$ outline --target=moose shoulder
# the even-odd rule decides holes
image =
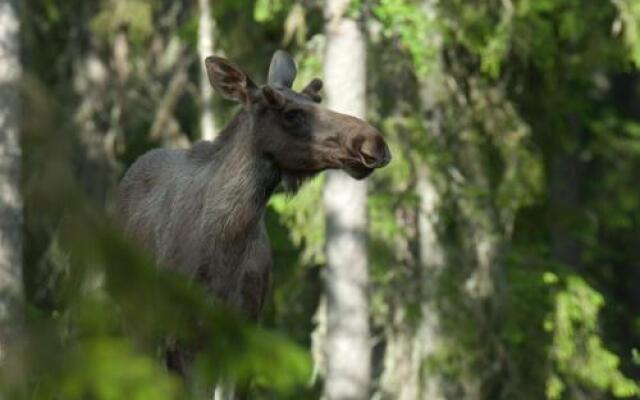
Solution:
[[[187,150],[153,150],[139,158],[126,173],[119,187],[118,211],[128,235],[153,254],[159,265],[177,270],[200,282],[219,300],[255,319],[259,317],[268,291],[272,264],[269,242],[262,218],[265,206],[274,189],[281,183],[289,190],[294,191],[308,178],[326,169],[342,169],[358,180],[365,178],[375,169],[386,165],[390,160],[390,152],[381,134],[373,127],[360,119],[328,110],[319,104],[322,82],[316,78],[299,93],[291,89],[296,73],[295,63],[287,53],[278,50],[272,60],[266,85],[258,86],[240,69],[226,59],[213,56],[204,60],[212,87],[227,98],[240,103],[243,108],[214,142],[200,141]]]

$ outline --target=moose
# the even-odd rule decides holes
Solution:
[[[300,93],[291,89],[297,73],[294,61],[286,52],[279,50],[273,56],[268,73],[268,84],[257,86],[249,76],[229,60],[215,56],[207,57],[204,63],[211,86],[226,98],[238,102],[242,107],[226,128],[222,130],[214,141],[198,141],[188,149],[154,149],[141,156],[127,171],[120,183],[117,204],[118,215],[128,236],[152,254],[158,264],[176,271],[203,285],[208,293],[223,304],[253,320],[259,320],[270,285],[272,262],[270,244],[263,218],[265,207],[272,193],[281,184],[285,190],[294,193],[306,180],[327,169],[341,169],[356,179],[364,179],[376,169],[387,165],[391,158],[389,149],[380,132],[363,120],[326,109],[320,105],[322,81],[314,78]],[[186,355],[167,356],[168,367],[184,376],[189,374]]]

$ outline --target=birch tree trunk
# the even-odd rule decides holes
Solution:
[[[381,378],[382,398],[400,400],[445,400],[445,382],[437,371],[432,368],[425,368],[445,343],[441,326],[440,309],[437,299],[437,286],[446,263],[445,253],[439,233],[441,200],[439,190],[428,168],[421,168],[417,174],[417,186],[416,191],[420,199],[417,218],[419,266],[414,276],[417,281],[421,316],[419,322],[408,321],[406,311],[412,299],[401,299],[394,312],[394,322],[388,334],[384,362],[384,370]]]
[[[324,395],[327,400],[369,399],[370,363],[369,320],[367,289],[368,285],[368,268],[366,238],[367,222],[367,190],[365,181],[357,181],[340,171],[331,171],[327,174],[324,195],[327,232],[326,243],[327,265],[325,278],[327,319],[325,353],[326,365],[326,376]],[[327,40],[324,70],[328,107],[340,112],[364,118],[366,111],[366,46],[365,39],[358,22],[345,16],[351,0],[328,0],[325,7]]]
[[[209,56],[214,54],[214,43],[213,39],[214,31],[214,23],[210,0],[198,0],[200,9],[198,41],[198,47],[200,71],[200,90],[201,112],[200,124],[201,132],[201,139],[206,140],[213,140],[217,133],[212,105],[213,96],[213,92],[210,86],[206,71],[204,64],[204,59]]]
[[[427,165],[421,165],[416,172],[417,181],[416,190],[419,200],[417,220],[418,242],[418,257],[421,277],[422,317],[413,338],[411,379],[419,390],[413,398],[428,400],[445,400],[446,382],[437,371],[424,368],[425,362],[436,355],[445,344],[444,335],[441,325],[441,308],[438,303],[437,290],[442,274],[447,266],[444,244],[441,236],[442,188],[438,186],[435,172]],[[421,101],[424,115],[432,116],[426,121],[427,133],[437,142],[442,140],[444,120],[442,109],[446,100],[446,91],[443,85],[444,78],[441,58],[443,43],[441,35],[436,35],[432,40],[437,54],[428,75],[419,79]],[[428,0],[422,2],[421,12],[431,16],[434,24],[438,14],[436,1]],[[399,400],[410,400],[412,394],[410,390],[401,389]]]
[[[441,311],[436,296],[437,287],[442,271],[446,266],[443,246],[438,233],[439,227],[440,195],[434,181],[426,169],[420,169],[416,191],[420,198],[417,220],[419,264],[413,276],[417,282],[419,299],[411,300],[410,287],[403,294],[406,298],[400,299],[395,307],[393,324],[387,334],[383,373],[381,379],[381,398],[399,400],[445,400],[444,381],[436,369],[425,367],[438,352],[444,344],[440,318]],[[418,321],[412,321],[406,314],[410,301],[419,301],[421,317]]]
[[[20,95],[19,82],[21,74],[19,55],[19,19],[16,0],[0,0],[0,360],[2,360],[15,327],[14,305],[21,298],[22,290],[22,200],[20,190],[20,174],[21,152],[19,140],[19,127]]]
[[[441,326],[441,308],[438,303],[437,288],[443,272],[447,265],[445,250],[440,233],[441,227],[442,197],[436,172],[421,159],[416,172],[416,193],[419,199],[416,219],[418,264],[414,276],[417,281],[418,299],[407,298],[405,292],[396,307],[392,331],[388,333],[383,372],[381,382],[383,398],[390,398],[400,400],[442,400],[446,398],[446,383],[442,376],[433,368],[424,368],[429,362],[446,345]],[[442,50],[442,38],[435,34],[428,45],[434,47],[435,58],[430,62],[429,72],[418,79],[420,97],[423,115],[427,116],[425,122],[424,141],[429,137],[435,142],[441,141],[445,122],[442,108],[447,100],[443,83],[446,78],[443,73],[441,56]],[[438,14],[436,1],[424,0],[419,11],[430,17],[434,24]],[[406,311],[412,301],[419,302],[421,315],[420,320],[416,322],[407,321]]]

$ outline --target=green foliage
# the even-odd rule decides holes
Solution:
[[[408,210],[415,208],[418,200],[410,185],[411,165],[410,153],[404,150],[397,139],[398,127],[389,124],[386,131],[390,140],[390,148],[394,158],[393,165],[381,171],[375,179],[375,186],[371,187],[368,203],[370,244],[369,248],[371,283],[376,289],[371,296],[371,312],[375,321],[383,325],[390,318],[393,310],[389,303],[396,296],[397,284],[411,278],[411,270],[403,265],[402,256],[406,250],[406,243],[413,239],[413,233],[407,230],[399,216]],[[410,299],[414,294],[404,293]]]
[[[381,0],[374,8],[374,14],[384,24],[384,32],[387,36],[398,35],[412,58],[418,76],[422,77],[428,73],[434,68],[434,64],[437,60],[441,38],[439,22],[435,13],[427,8],[420,9],[420,2],[409,0]]]
[[[627,398],[638,394],[639,386],[620,371],[620,357],[609,350],[602,336],[601,312],[605,304],[605,297],[582,278],[559,265],[548,265],[543,252],[524,247],[522,253],[513,252],[509,259],[510,303],[507,308],[506,322],[501,331],[511,349],[511,353],[521,372],[522,384],[530,397],[554,399],[575,398],[580,393],[596,397],[600,393],[610,392],[615,398]]]
[[[100,337],[79,341],[65,350],[65,356],[60,360],[61,364],[69,367],[62,370],[57,370],[51,377],[38,383],[38,390],[39,396],[47,393],[56,394],[67,399],[84,399],[90,393],[95,399],[114,400],[126,398],[138,400],[153,399],[178,399],[179,384],[177,379],[168,375],[154,360],[136,353],[128,342],[119,339],[106,337]]]
[[[443,25],[448,36],[463,45],[473,54],[479,58],[482,73],[494,79],[498,77],[505,63],[514,56],[521,57],[549,72],[557,62],[588,66],[595,61],[608,63],[619,59],[618,45],[610,35],[609,27],[615,16],[614,8],[605,3],[576,0],[542,0],[538,1],[522,0],[502,2],[492,1],[480,3],[474,7],[469,7],[465,1],[455,0],[442,5]],[[630,13],[625,13],[627,20]]]
[[[323,248],[324,244],[324,215],[319,210],[319,206],[322,202],[322,195],[323,179],[319,177],[306,184],[294,198],[284,193],[274,195],[269,204],[279,216],[281,221],[289,230],[289,235],[294,245],[302,247],[301,257],[300,261],[304,264],[320,264],[324,262]]]
[[[440,378],[453,398],[506,399],[638,398],[638,343],[640,335],[637,301],[639,215],[640,127],[637,68],[640,63],[640,2],[633,0],[495,0],[471,2],[464,0],[353,0],[346,15],[364,20],[370,34],[368,115],[389,140],[394,162],[369,178],[369,227],[372,317],[377,352],[396,331],[411,339],[424,319],[424,304],[441,319],[440,348],[419,361],[420,342],[406,358],[419,367],[420,379]],[[72,132],[87,133],[72,123],[92,107],[91,137],[107,149],[114,131],[125,137],[119,161],[126,164],[158,141],[147,136],[156,110],[150,100],[163,95],[177,64],[164,63],[170,44],[189,50],[176,55],[185,62],[189,83],[178,101],[175,122],[193,137],[198,121],[198,103],[193,98],[200,71],[187,55],[195,52],[198,26],[197,2],[37,0],[25,7],[25,69],[52,90],[25,88],[29,117],[24,124],[28,316],[24,339],[0,375],[0,396],[11,398],[182,399],[221,377],[257,376],[253,393],[258,398],[319,398],[318,388],[308,388],[311,322],[321,293],[324,235],[321,177],[311,181],[294,197],[278,192],[268,205],[267,220],[275,257],[274,286],[265,324],[290,339],[254,327],[214,305],[200,287],[155,267],[146,255],[131,247],[81,188],[76,175],[81,169],[95,186],[105,186],[92,162],[74,159],[80,154],[91,160],[99,153],[69,139]],[[274,49],[287,46],[298,62],[297,90],[322,73],[325,23],[319,3],[284,0],[213,1],[217,47],[261,82]],[[418,222],[420,199],[416,182],[425,173],[438,192],[437,233],[445,255],[442,271],[425,270],[420,261]],[[191,344],[204,336],[196,389],[189,388],[163,368],[163,349],[169,337]],[[100,56],[109,78],[104,85],[79,93],[83,81],[77,66],[87,61],[86,39],[74,41],[75,32],[88,32],[91,52]],[[132,46],[130,54],[133,76],[126,82],[114,82],[110,57],[115,37],[122,32]],[[558,182],[557,161],[573,159],[577,182]],[[485,299],[475,297],[467,287],[482,272],[492,288]],[[561,259],[557,238],[574,243],[577,256],[571,263]],[[228,121],[235,110],[225,102],[214,103],[217,120]],[[558,205],[558,196],[575,183],[577,195],[567,204]],[[375,362],[385,363],[384,354],[376,352]],[[93,106],[91,93],[105,104]],[[483,254],[488,269],[479,271]]]
[[[152,10],[155,0],[131,0],[127,1],[119,0],[103,0],[101,3],[101,10],[93,19],[91,23],[92,29],[100,36],[110,41],[119,30],[124,28],[128,30],[128,35],[134,43],[139,44],[150,37],[153,31]]]
[[[604,297],[579,277],[572,274],[561,280],[550,272],[546,277],[546,282],[555,284],[558,289],[555,295],[555,306],[552,314],[545,322],[545,330],[554,334],[551,346],[551,356],[556,370],[549,375],[546,392],[549,399],[561,399],[564,391],[571,392],[579,387],[592,388],[601,391],[610,391],[615,397],[622,398],[630,397],[640,393],[640,386],[619,372],[620,358],[605,348],[599,330],[598,315],[605,302]]]
[[[275,15],[281,12],[288,6],[290,2],[286,0],[257,0],[254,7],[253,12],[254,19],[258,22],[265,22],[273,19]]]
[[[616,35],[622,33],[625,42],[629,49],[630,57],[637,67],[640,65],[640,3],[632,0],[610,0],[618,9],[619,15],[614,24],[613,28]]]
[[[309,82],[315,78],[323,77],[322,76],[323,67],[322,58],[325,40],[324,35],[317,34],[307,41],[303,47],[299,49],[295,56],[298,72],[293,88],[299,91],[303,89]]]
[[[640,194],[633,190],[634,171],[637,170],[637,161],[640,154],[640,124],[635,121],[623,119],[612,113],[605,111],[602,115],[594,116],[589,126],[594,134],[594,143],[590,151],[602,158],[602,162],[606,169],[603,179],[595,186],[592,201],[599,214],[606,216],[600,223],[613,230],[620,231],[629,231],[634,229],[638,222],[636,209],[640,204]]]
[[[440,308],[449,340],[427,364],[441,375],[482,387],[485,398],[542,398],[573,398],[573,390],[588,390],[592,394],[610,392],[619,398],[637,395],[637,385],[623,374],[623,360],[606,347],[601,329],[602,294],[587,286],[583,277],[559,278],[560,266],[548,267],[548,246],[553,245],[547,230],[557,222],[540,218],[540,209],[563,220],[575,220],[571,229],[586,247],[584,255],[598,254],[598,261],[605,258],[598,228],[624,221],[628,233],[638,220],[630,214],[638,202],[627,178],[636,179],[631,154],[636,154],[635,123],[622,121],[619,113],[602,112],[604,94],[598,90],[594,76],[605,70],[613,74],[624,68],[629,58],[615,32],[616,9],[610,4],[584,1],[521,1],[505,2],[444,2],[378,1],[373,11],[383,25],[386,38],[396,38],[411,58],[418,84],[430,84],[433,75],[446,83],[444,92],[431,91],[427,103],[443,133],[430,147],[401,148],[400,165],[409,153],[422,163],[431,160],[438,171],[446,171],[443,198],[448,195],[462,214],[452,220],[444,213],[443,222],[462,235],[460,242],[443,235],[444,243],[457,249],[473,246],[475,228],[493,232],[505,252],[494,267],[498,281],[506,285],[499,304],[476,304],[462,288],[469,277],[455,267],[473,271],[464,256],[452,256],[438,289]],[[414,304],[415,279],[420,273],[411,267],[413,261],[398,257],[407,251],[401,246],[382,246],[401,237],[407,228],[396,216],[410,204],[378,202],[370,212],[380,222],[372,224],[372,236],[389,233],[377,243],[374,260],[382,260],[373,272],[381,271],[374,302],[389,320],[388,314],[405,315]],[[588,221],[584,210],[568,210],[569,215],[561,215],[547,199],[551,194],[548,165],[560,146],[582,149],[581,158],[605,160],[603,179],[588,185],[590,199],[603,199],[590,204]],[[576,113],[587,120],[595,141],[586,145],[577,141],[566,121],[566,113]],[[549,327],[544,321],[559,314],[559,308],[572,308],[575,314],[561,326]],[[424,124],[407,129],[424,145]],[[585,351],[557,356],[570,343]],[[400,286],[404,295],[398,305],[388,303]],[[476,372],[504,368],[501,376]],[[411,179],[411,173],[395,178],[395,184]],[[509,250],[513,233],[518,251]],[[410,244],[415,239],[410,235],[403,235]],[[562,285],[567,286],[563,295],[557,293]],[[500,269],[502,262],[508,266],[508,272]],[[387,123],[384,132],[394,132]]]
[[[52,311],[35,310],[26,322],[21,352],[17,346],[0,372],[0,393],[9,398],[54,398],[139,399],[168,399],[189,397],[193,388],[186,388],[162,366],[166,341],[177,341],[182,345],[199,348],[195,375],[203,388],[213,386],[222,376],[243,381],[250,378],[275,391],[286,394],[307,381],[311,373],[308,353],[286,340],[253,326],[216,304],[201,287],[174,273],[158,269],[144,252],[134,247],[109,221],[103,211],[86,198],[71,169],[69,137],[57,124],[56,115],[61,109],[37,85],[27,90],[29,105],[41,117],[25,127],[26,168],[25,187],[29,212],[38,215],[38,219],[30,219],[28,223],[44,223],[57,230],[56,252],[59,264],[55,266],[63,275],[56,292],[56,306]]]

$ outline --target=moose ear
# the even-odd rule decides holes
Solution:
[[[210,56],[205,59],[205,66],[209,80],[213,88],[227,98],[233,100],[246,104],[250,102],[257,87],[245,72],[229,61],[223,58],[215,56]]]
[[[291,88],[298,72],[293,58],[286,52],[282,50],[277,50],[274,54],[271,61],[268,74],[268,82],[270,85],[286,87],[287,88]]]

